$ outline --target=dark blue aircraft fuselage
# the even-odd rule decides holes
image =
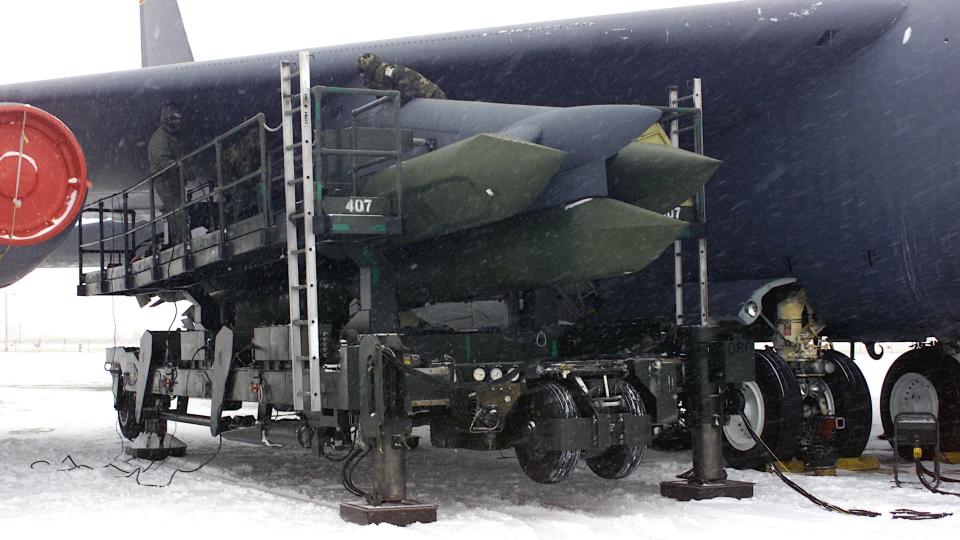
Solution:
[[[706,153],[726,162],[707,188],[711,281],[797,277],[833,336],[863,340],[899,340],[960,336],[960,251],[954,247],[960,227],[952,206],[960,194],[960,114],[956,105],[960,87],[959,35],[960,4],[931,0],[778,0],[713,5],[314,50],[314,84],[344,85],[354,77],[356,55],[372,50],[388,61],[410,65],[432,78],[454,99],[559,106],[607,103],[666,104],[666,87],[700,76],[705,84]],[[90,160],[91,178],[100,194],[120,190],[146,173],[145,142],[155,128],[160,104],[171,99],[185,104],[188,135],[197,143],[262,110],[273,124],[279,119],[278,61],[295,57],[293,53],[161,67],[114,74],[0,87],[0,100],[36,104],[61,118],[75,131]],[[672,311],[671,266],[667,258],[619,286],[635,293],[620,296],[648,311]]]

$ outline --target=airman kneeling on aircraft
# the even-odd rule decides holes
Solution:
[[[358,70],[363,76],[363,83],[365,87],[379,90],[399,90],[404,103],[414,98],[446,99],[446,95],[439,86],[415,70],[405,66],[384,63],[380,57],[372,53],[364,53],[358,57],[357,64]]]

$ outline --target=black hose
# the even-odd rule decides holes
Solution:
[[[187,474],[197,472],[215,459],[219,454],[222,448],[222,436],[220,436],[216,452],[196,467],[192,469],[184,469],[176,468],[171,474],[165,483],[161,484],[155,484],[143,482],[140,479],[141,473],[149,471],[155,465],[159,466],[159,462],[153,462],[145,469],[139,466],[129,471],[122,468],[112,463],[108,463],[105,467],[113,468],[123,473],[128,478],[133,477],[138,485],[144,487],[161,488],[168,487],[173,481],[175,476],[179,473],[183,473]]]
[[[864,342],[868,355],[874,360],[880,360],[884,354],[884,350],[882,346],[878,347],[877,346],[876,342]]]
[[[323,451],[321,446],[321,453],[324,458],[330,461],[335,462],[342,462],[351,457],[354,451],[353,447],[349,449],[341,455],[332,456]]]
[[[927,520],[944,518],[952,515],[952,513],[935,513],[905,509],[896,509],[891,512],[892,519],[915,520]]]
[[[960,493],[945,491],[939,489],[930,483],[926,476],[929,474],[934,477],[936,476],[932,473],[928,473],[924,466],[921,463],[919,459],[916,460],[916,468],[917,476],[924,487],[929,491],[936,494],[954,496],[960,497]]]
[[[761,445],[764,450],[770,457],[772,461],[769,463],[773,472],[785,483],[790,487],[815,504],[826,510],[838,512],[850,515],[865,517],[878,517],[880,513],[868,510],[856,509],[845,509],[826,502],[816,497],[805,490],[785,476],[775,464],[780,461],[763,442],[755,432],[745,415],[742,411],[740,415],[748,432],[757,445]],[[916,520],[924,520],[945,518],[952,515],[952,513],[933,513],[902,508],[891,511],[891,517],[895,519]],[[916,463],[917,475],[923,485],[931,492],[947,495],[960,496],[960,493],[945,492],[937,489],[928,482],[924,475],[926,469],[918,459]]]
[[[767,447],[755,432],[745,415],[742,411],[740,415],[748,432],[756,443],[761,446],[768,455],[771,461],[769,463],[773,472],[787,485],[792,489],[816,505],[828,511],[863,517],[876,517],[881,515],[880,513],[868,510],[856,509],[847,509],[834,505],[816,497],[785,476],[780,470],[777,464],[779,460]]]
[[[368,448],[365,452],[362,448],[357,448],[349,456],[341,470],[341,480],[344,487],[347,491],[354,495],[365,499],[369,498],[366,492],[357,487],[353,482],[352,477],[354,471],[358,464],[371,452],[372,448]]]
[[[917,464],[922,472],[931,477],[936,478],[936,473],[928,469],[923,465],[921,461],[917,460]],[[940,475],[939,477],[940,481],[948,483],[960,483],[960,479]]]

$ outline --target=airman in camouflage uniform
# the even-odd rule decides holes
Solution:
[[[446,99],[446,94],[437,85],[415,70],[404,66],[384,63],[380,57],[371,53],[365,53],[359,57],[357,63],[358,71],[363,75],[364,85],[368,88],[380,90],[400,90],[402,102],[405,103],[414,98]]]
[[[162,107],[160,117],[161,125],[153,134],[148,144],[148,154],[150,170],[150,176],[177,162],[182,154],[182,147],[180,136],[182,115],[178,106],[172,103],[167,103]],[[180,172],[176,166],[155,179],[154,184],[155,193],[159,196],[164,212],[182,206],[183,202],[183,196],[180,184]],[[178,244],[183,242],[183,227],[184,221],[182,212],[177,212],[168,217],[169,240],[171,244]],[[157,215],[161,214],[158,208]]]
[[[247,128],[244,133],[232,136],[224,142],[222,153],[222,164],[223,184],[227,185],[235,182],[257,170],[261,166],[260,139],[260,131],[255,123]],[[249,179],[242,184],[224,192],[221,198],[232,221],[248,217],[256,212],[261,199],[259,193],[262,188],[259,177],[255,179]]]

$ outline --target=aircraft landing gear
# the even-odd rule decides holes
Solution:
[[[867,382],[859,368],[851,358],[834,350],[824,350],[823,360],[833,365],[833,369],[827,368],[826,373],[822,378],[832,399],[833,415],[844,420],[842,429],[836,430],[834,442],[838,458],[853,458],[860,457],[868,442],[872,425],[872,400]]]
[[[916,349],[903,354],[892,364],[883,382],[880,399],[881,420],[888,439],[893,444],[893,422],[897,415],[903,413],[929,413],[937,416],[940,426],[940,446],[942,452],[960,452],[960,360],[947,353],[941,345]],[[903,456],[912,459],[911,448],[898,448],[898,452]],[[926,450],[922,459],[934,458]]]

